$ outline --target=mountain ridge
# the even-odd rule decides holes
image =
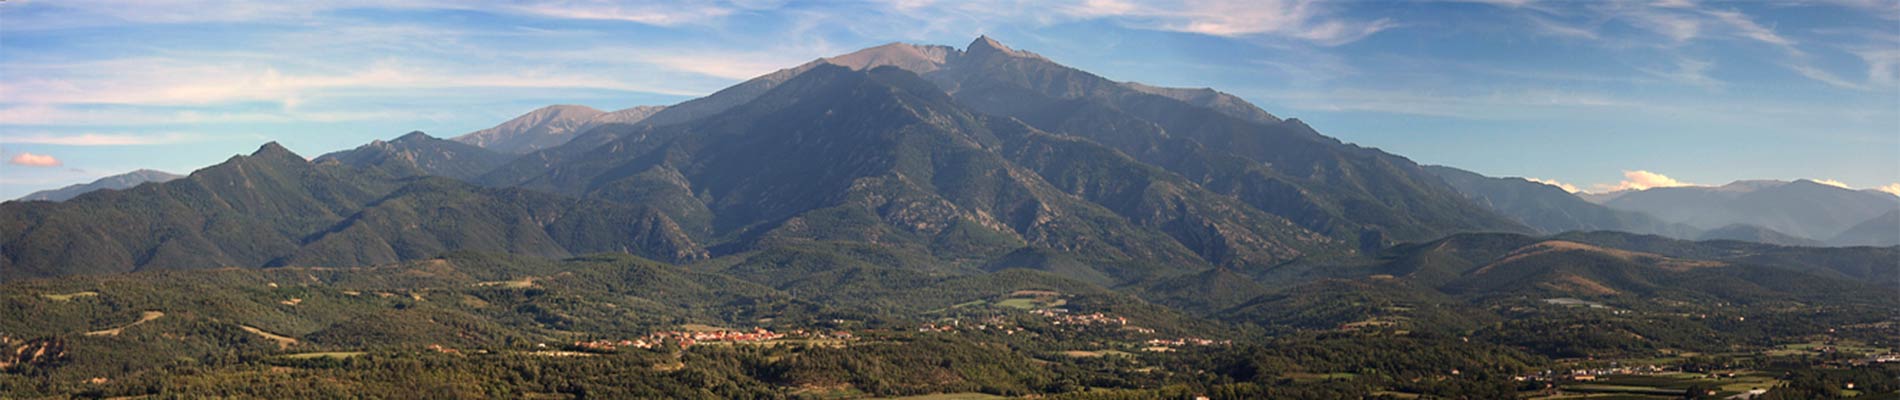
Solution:
[[[88,183],[70,185],[56,189],[42,190],[25,195],[17,200],[26,201],[34,200],[59,202],[67,200],[88,193],[100,190],[121,190],[137,186],[149,182],[164,182],[183,177],[183,175],[172,174],[167,172],[148,169],[139,169],[126,173],[100,178]]]

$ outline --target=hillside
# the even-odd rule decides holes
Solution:
[[[64,201],[86,193],[102,190],[121,190],[137,186],[149,182],[164,182],[183,177],[182,176],[160,171],[141,169],[123,174],[104,177],[89,183],[72,185],[56,189],[34,192],[20,198],[19,201]]]
[[[1882,215],[1855,225],[1830,239],[1829,244],[1839,246],[1893,246],[1900,245],[1900,210]]]

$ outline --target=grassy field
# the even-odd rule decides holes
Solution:
[[[365,352],[311,352],[309,353],[300,353],[283,355],[284,358],[297,359],[310,359],[323,358],[342,359],[360,356],[366,354]]]
[[[1285,374],[1285,377],[1301,382],[1307,382],[1329,380],[1343,380],[1357,377],[1357,374],[1344,372],[1324,373],[1312,373],[1296,372]]]
[[[496,287],[520,289],[534,287],[534,277],[524,277],[519,279],[506,281],[494,281],[477,283],[476,286],[481,287]]]
[[[67,302],[82,297],[95,297],[99,295],[99,292],[89,291],[81,291],[83,292],[78,292],[62,294],[41,294],[42,297],[51,300],[61,302]]]
[[[1064,356],[1079,358],[1085,358],[1111,356],[1121,356],[1132,357],[1133,354],[1118,350],[1098,350],[1094,351],[1080,350],[1061,351]]]
[[[1815,341],[1782,345],[1775,349],[1767,351],[1765,354],[1769,356],[1792,356],[1821,354],[1824,349],[1831,346],[1837,351],[1849,353],[1868,354],[1877,354],[1888,353],[1892,349],[1870,346],[1859,341],[1847,340],[1840,340],[1831,344],[1819,341]]]
[[[84,333],[87,336],[117,336],[125,329],[133,327],[163,317],[165,313],[158,311],[145,311],[138,320],[129,324],[115,328],[89,332]]]
[[[1012,298],[1000,301],[995,305],[1002,307],[1021,309],[1027,310],[1036,308],[1038,303],[1035,299],[1029,298]]]
[[[1716,388],[1724,396],[1759,388],[1769,388],[1775,386],[1780,381],[1760,373],[1743,371],[1733,378],[1710,378],[1703,374],[1687,373],[1675,373],[1652,375],[1612,375],[1599,377],[1597,381],[1586,383],[1575,383],[1561,385],[1560,389],[1575,394],[1592,394],[1638,396],[1628,398],[1655,398],[1643,396],[1679,396],[1692,385],[1701,384]],[[1585,398],[1583,397],[1550,397],[1554,398]],[[1603,398],[1594,396],[1588,398]]]
[[[1640,394],[1669,395],[1681,395],[1684,390],[1644,386],[1619,385],[1605,384],[1574,384],[1560,386],[1565,391],[1592,392],[1617,393]]]
[[[297,339],[272,333],[261,329],[246,325],[239,325],[240,329],[270,340],[277,343],[280,349],[289,347],[298,343]]]

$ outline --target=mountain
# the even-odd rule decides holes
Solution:
[[[1829,244],[1839,246],[1893,246],[1900,245],[1900,211],[1893,211],[1855,225],[1830,239]]]
[[[1544,233],[1609,230],[1687,238],[1696,236],[1699,230],[1685,225],[1668,223],[1643,213],[1612,209],[1586,200],[1556,187],[1519,178],[1494,178],[1446,166],[1425,166],[1427,170],[1442,178],[1454,188],[1478,202]]]
[[[261,266],[296,249],[301,238],[340,221],[357,208],[394,189],[398,184],[387,177],[342,167],[317,166],[272,141],[249,155],[235,156],[221,164],[196,171],[184,178],[125,190],[101,192],[58,203],[8,202],[0,208],[0,279],[157,269],[213,268],[225,266]]]
[[[1746,224],[1735,224],[1706,231],[1699,236],[1696,240],[1735,240],[1789,246],[1820,246],[1824,244],[1819,241],[1789,235],[1759,226]]]
[[[1681,187],[1655,188],[1623,194],[1602,204],[1615,209],[1641,212],[1672,222],[1681,223],[1707,230],[1738,224],[1753,225],[1797,237],[1815,240],[1831,238],[1855,225],[1881,215],[1900,209],[1900,197],[1882,193],[1847,189],[1806,180],[1792,182],[1770,181],[1741,181],[1718,187]]]
[[[1191,268],[1208,262],[1160,229],[1164,221],[1142,224],[1062,189],[998,152],[1016,142],[1053,140],[1018,122],[973,114],[912,73],[893,68],[858,71],[822,64],[787,81],[743,106],[697,121],[666,126],[597,146],[577,159],[556,161],[547,171],[518,184],[522,187],[659,206],[699,237],[714,238],[735,251],[801,241],[851,241],[912,250],[951,259],[990,259],[1026,246],[1055,249],[1098,261],[1141,261],[1167,268]],[[1262,223],[1236,231],[1286,229]],[[1291,241],[1281,246],[1308,248]]]
[[[437,177],[402,178],[374,169],[357,169],[340,162],[312,163],[273,142],[248,155],[235,157],[177,180],[85,196],[64,202],[7,202],[0,210],[0,280],[63,275],[147,270],[292,265],[323,266],[371,265],[431,257],[452,250],[475,250],[561,257],[579,253],[624,252],[674,262],[703,258],[706,253],[668,218],[645,206],[576,199],[515,189],[488,189]],[[434,140],[413,135],[397,142]]]
[[[38,200],[43,201],[64,201],[86,193],[105,189],[120,190],[135,187],[148,182],[164,182],[179,178],[183,176],[160,171],[145,169],[139,169],[128,173],[101,178],[90,183],[73,185],[57,189],[33,192],[17,200],[26,201]]]
[[[622,164],[584,158],[604,156],[594,149],[610,146],[621,157],[634,157],[661,146],[679,133],[664,128],[726,113],[824,65],[839,65],[860,71],[892,66],[919,75],[972,114],[1020,120],[1038,131],[1124,155],[1152,171],[1198,187],[1191,191],[1234,199],[1250,211],[1282,219],[1335,240],[1375,248],[1396,240],[1423,240],[1458,231],[1531,231],[1469,200],[1407,159],[1325,138],[1298,120],[1281,121],[1231,96],[1197,90],[1159,88],[1115,82],[1055,63],[1034,53],[1014,50],[983,36],[964,49],[894,43],[774,72],[704,97],[670,107],[632,127],[597,130],[572,144],[531,154],[482,178],[485,185],[520,185],[586,196],[593,188],[541,181],[550,165],[593,163],[597,169]]]
[[[510,160],[511,156],[463,143],[435,138],[416,130],[390,141],[377,140],[354,149],[326,154],[312,161],[318,164],[336,163],[360,169],[373,169],[397,177],[405,177],[426,175],[441,176],[462,180],[468,180],[485,173]]]

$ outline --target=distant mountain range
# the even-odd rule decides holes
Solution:
[[[1573,231],[1590,231],[1607,230],[1690,238],[1697,236],[1700,230],[1691,226],[1667,222],[1645,213],[1615,209],[1590,202],[1560,188],[1519,178],[1494,178],[1446,166],[1427,166],[1427,170],[1436,174],[1455,188],[1473,199],[1544,233],[1551,234]]]
[[[160,171],[145,169],[140,169],[128,173],[101,178],[89,183],[73,185],[57,189],[34,192],[23,197],[18,200],[64,201],[89,192],[106,189],[117,190],[134,187],[147,182],[164,182],[179,178],[183,176]]]
[[[1234,96],[1209,89],[1175,89],[1112,81],[982,37],[965,48],[890,44],[780,70],[682,104],[604,112],[581,106],[552,105],[491,128],[444,140],[416,132],[306,161],[275,144],[197,172],[189,179],[62,204],[7,203],[0,217],[13,234],[1,239],[0,278],[164,268],[298,265],[341,266],[398,262],[463,248],[553,257],[608,250],[679,262],[819,243],[873,246],[899,257],[981,270],[1027,267],[1101,285],[1146,284],[1193,274],[1272,275],[1272,266],[1312,260],[1362,257],[1398,243],[1427,241],[1463,232],[1555,233],[1604,230],[1812,246],[1808,234],[1858,243],[1883,243],[1875,218],[1895,201],[1811,183],[1757,183],[1682,197],[1751,218],[1708,227],[1720,219],[1681,216],[1653,191],[1626,193],[1602,206],[1546,185],[1415,164],[1406,158],[1328,138],[1296,119],[1281,119]],[[1784,209],[1833,202],[1825,212]],[[1865,233],[1844,233],[1866,221]]]
[[[1594,194],[1573,194],[1556,187],[1518,178],[1492,178],[1450,167],[1434,166],[1426,167],[1467,196],[1544,233],[1605,230],[1662,235],[1677,238],[1703,240],[1733,240],[1795,246],[1900,245],[1900,228],[1885,229],[1900,211],[1900,197],[1877,191],[1848,189],[1802,180],[1791,182],[1763,180],[1741,181],[1718,187],[1676,187]]]
[[[1751,225],[1753,230],[1774,232],[1781,235],[1816,241],[1829,240],[1858,225],[1889,213],[1900,211],[1900,197],[1880,192],[1847,189],[1806,180],[1790,181],[1741,181],[1718,187],[1679,187],[1659,188],[1623,193],[1603,202],[1605,206],[1617,209],[1641,212],[1672,222],[1686,224],[1703,230],[1726,229],[1734,225]]]

